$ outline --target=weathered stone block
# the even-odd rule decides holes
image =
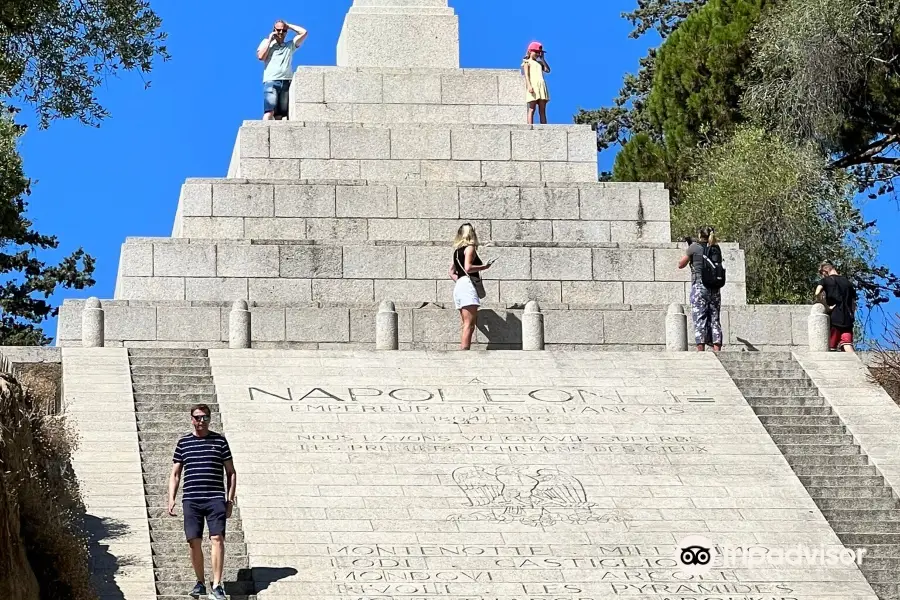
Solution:
[[[447,160],[451,159],[451,137],[449,129],[423,128],[399,128],[391,130],[391,159],[424,159]]]
[[[588,125],[579,126],[575,129],[570,128],[567,132],[568,161],[579,162],[589,162],[596,163],[598,159],[596,134]]]
[[[349,342],[349,309],[343,308],[309,309],[299,309],[287,308],[286,312],[286,340],[302,342]]]
[[[598,176],[597,163],[543,162],[541,162],[541,180],[551,182],[597,182]]]
[[[553,241],[568,242],[589,242],[604,243],[610,241],[610,223],[599,221],[553,221]]]
[[[372,279],[346,279],[322,280],[312,280],[312,300],[320,302],[372,302],[374,298],[374,284]]]
[[[324,82],[325,69],[314,67],[299,67],[294,73],[291,86],[291,103],[325,103]]]
[[[182,185],[179,203],[181,217],[198,216],[212,216],[212,184],[206,183],[186,183]]]
[[[569,304],[624,304],[624,290],[622,282],[588,281],[562,281],[562,302]]]
[[[368,239],[368,228],[367,219],[359,218],[324,218],[320,219],[307,219],[307,239],[314,240],[330,240],[363,241]]]
[[[107,343],[112,340],[142,340],[147,341],[156,339],[156,317],[157,309],[153,307],[109,306],[104,306],[104,335]]]
[[[120,260],[121,263],[119,271],[120,276],[153,276],[153,244],[130,244],[126,243],[122,245]]]
[[[350,337],[352,343],[375,343],[376,335],[375,331],[377,307],[357,309],[350,309]],[[412,310],[399,309],[398,314],[398,336],[400,342],[410,342],[412,335]]]
[[[318,103],[292,102],[290,108],[290,120],[297,122],[322,123],[352,123],[354,120],[354,105],[349,103],[338,103],[334,102],[326,103]]]
[[[454,161],[432,160],[423,160],[421,163],[421,175],[423,180],[430,181],[466,182],[481,181],[481,167],[482,163],[478,161]]]
[[[345,246],[343,250],[343,278],[402,279],[406,277],[404,248],[400,246]]]
[[[654,272],[654,279],[657,281],[672,281],[691,282],[691,268],[690,264],[683,269],[678,269],[678,262],[685,254],[688,245],[685,244],[683,249],[653,249],[655,267]]]
[[[522,187],[521,192],[521,218],[530,219],[579,219],[579,200],[577,188],[559,187]]]
[[[671,243],[672,239],[669,222],[657,222],[651,221],[640,225],[634,222],[615,221],[611,223],[611,241],[628,244],[639,243]]]
[[[217,262],[216,275],[220,277],[243,277],[254,278],[279,276],[279,246],[231,245],[221,244],[217,250]]]
[[[417,241],[428,241],[430,238],[430,225],[428,220],[424,219],[369,219],[368,224],[368,230],[369,240]]]
[[[421,162],[417,160],[360,160],[360,178],[372,181],[386,181],[393,182],[416,181],[421,180]]]
[[[502,161],[511,160],[511,132],[501,129],[453,129],[451,133],[451,152],[453,160],[471,160]]]
[[[292,304],[310,302],[312,298],[311,293],[311,281],[307,279],[261,279],[249,279],[249,302],[275,304]]]
[[[437,302],[437,286],[435,280],[375,280],[375,302],[388,301],[397,302]]]
[[[274,216],[274,189],[273,185],[249,184],[218,184],[212,186],[212,208],[214,216],[248,216],[263,217]]]
[[[509,183],[524,183],[537,182],[541,181],[541,172],[540,163],[536,162],[512,161],[486,161],[482,163],[482,176],[483,180],[488,182]]]
[[[440,279],[445,277],[449,278],[449,269],[453,259],[452,249],[449,244],[445,247],[435,246],[409,246],[406,250],[406,279]]]
[[[335,217],[335,187],[327,185],[275,185],[274,190],[274,216],[279,217]]]
[[[282,246],[280,256],[280,277],[299,278],[341,278],[343,271],[343,261],[341,247],[311,246]]]
[[[157,311],[157,334],[156,339],[162,341],[204,341],[219,340],[221,335],[221,310],[217,307],[160,307]]]
[[[519,70],[510,70],[510,71],[498,73],[498,80],[499,96],[498,100],[500,105],[505,105],[504,108],[511,107],[522,109],[525,105],[527,88],[526,87],[524,77]],[[517,122],[525,123],[524,119]]]
[[[545,331],[545,341],[549,344],[555,343],[566,344],[601,344],[605,342],[604,335],[604,313],[596,310],[567,310],[563,311],[549,310],[544,313]]]
[[[674,282],[626,282],[624,284],[624,304],[641,305],[667,305],[671,303],[683,304],[688,301],[683,283]]]
[[[251,239],[262,239],[275,240],[279,239],[290,240],[306,239],[306,223],[305,219],[299,218],[280,218],[270,217],[268,218],[248,218],[244,220],[245,237]]]
[[[377,128],[361,128],[357,127],[343,128],[331,128],[331,158],[338,159],[391,159],[391,149],[390,130]]]
[[[520,191],[518,187],[459,187],[459,210],[460,218],[467,219],[471,218],[490,219],[521,219]]]
[[[216,273],[216,247],[211,244],[171,244],[162,243],[153,245],[153,274],[158,277],[214,277]]]
[[[480,258],[486,263],[491,257],[497,257],[497,261],[488,269],[483,272],[483,279],[510,280],[529,280],[533,278],[532,267],[532,257],[529,248],[517,247],[489,247],[479,249]],[[448,253],[447,258],[448,263],[452,259],[452,255]]]
[[[427,342],[458,343],[460,335],[460,327],[459,316],[452,311],[438,310],[417,310],[412,312],[412,342]]]
[[[201,239],[244,239],[244,219],[240,217],[184,217],[182,221],[181,234],[177,237]]]
[[[337,217],[372,217],[393,218],[397,217],[396,196],[396,188],[391,186],[367,185],[365,186],[341,186],[337,187],[336,210]]]
[[[496,241],[534,241],[538,240],[547,241],[551,240],[553,235],[551,222],[544,220],[523,220],[519,221],[503,220],[496,220],[492,222],[492,238]]]
[[[463,106],[428,104],[399,104],[369,105],[363,104],[354,106],[354,117],[356,121],[366,124],[391,125],[417,124],[422,125],[448,125],[468,122],[468,106]]]
[[[218,277],[192,278],[185,278],[185,299],[191,301],[223,301],[246,300],[248,296],[248,280],[244,278],[224,278]]]
[[[591,249],[587,248],[532,248],[531,252],[532,258],[532,278],[538,280],[592,280],[592,262]]]
[[[741,282],[729,282],[721,289],[721,300],[723,306],[732,305],[747,305],[747,291],[746,284]]]
[[[252,342],[276,342],[285,341],[286,337],[285,312],[285,308],[269,308],[251,307],[251,338]]]
[[[459,217],[458,188],[454,186],[398,186],[396,190],[397,196],[397,210],[399,218],[416,218],[431,219],[436,218],[455,219]]]
[[[385,73],[383,77],[383,99],[386,104],[441,104],[441,79],[439,74],[391,74]]]
[[[325,127],[302,127],[291,126],[287,127],[271,127],[271,144],[270,153],[272,158],[285,159],[318,158],[326,159],[331,157],[330,150],[330,129]]]
[[[304,179],[360,179],[360,164],[358,160],[333,160],[311,159],[301,159],[300,172]]]
[[[563,129],[540,128],[536,126],[533,130],[512,131],[512,161],[566,161],[568,156],[568,142],[567,131]]]
[[[600,281],[654,281],[654,269],[653,250],[625,247],[618,249],[593,249],[593,279]]]
[[[557,303],[561,303],[561,283],[558,281],[515,281],[499,280],[500,296],[501,303],[523,303],[533,300],[540,302]]]
[[[121,277],[118,281],[116,299],[135,299],[155,301],[185,300],[185,284],[184,277]]]
[[[607,344],[628,344],[632,345],[651,344],[665,344],[665,310],[657,311],[607,311],[604,315],[604,335],[603,342]]]
[[[511,106],[473,105],[469,106],[468,121],[473,124],[494,125],[518,125],[526,122],[527,116],[527,108],[523,97],[523,102],[519,105]]]
[[[269,158],[269,127],[241,127],[238,141],[240,153],[240,158],[260,158],[265,159]]]
[[[729,309],[730,333],[729,343],[734,344],[750,341],[755,345],[761,344],[774,345],[790,345],[792,341],[793,322],[790,307],[776,306],[748,306]],[[807,326],[803,322],[802,329]]]
[[[240,168],[240,176],[246,179],[278,179],[295,180],[300,178],[300,159],[241,159]]]
[[[337,47],[337,65],[343,67],[377,67],[455,69],[459,68],[459,31],[458,18],[452,13],[436,14],[403,12],[391,12],[380,14],[376,12],[360,13],[349,12],[345,19]]]
[[[497,105],[499,97],[498,79],[494,74],[466,73],[446,74],[441,76],[442,98],[442,104],[471,105]]]
[[[325,71],[324,80],[325,103],[343,103],[356,104],[360,103],[379,104],[383,102],[382,85],[382,73],[375,71],[360,71],[349,69],[330,69]]]
[[[584,187],[580,189],[581,218],[591,220],[627,221],[636,222],[643,216],[644,221],[669,221],[669,206],[667,194],[649,193],[643,194],[639,187],[626,184]]]
[[[460,219],[429,219],[430,231],[430,241],[436,241],[445,242],[448,247],[451,245],[459,228],[464,221]],[[475,229],[480,242],[486,242],[492,240],[491,229],[491,221],[468,219],[465,222],[469,222]]]

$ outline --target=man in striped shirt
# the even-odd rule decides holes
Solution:
[[[169,485],[168,514],[175,516],[176,493],[183,474],[184,481],[183,494],[184,530],[190,549],[191,560],[198,582],[190,594],[194,599],[206,594],[204,562],[202,543],[204,520],[208,526],[212,549],[213,586],[208,598],[212,600],[227,600],[222,583],[225,547],[224,540],[227,519],[231,517],[236,491],[236,474],[229,445],[225,437],[208,429],[212,411],[206,404],[197,404],[191,410],[193,432],[180,438],[176,445]],[[224,474],[228,477],[227,501]]]

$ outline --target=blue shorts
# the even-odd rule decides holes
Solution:
[[[210,536],[224,535],[226,530],[226,503],[225,498],[211,500],[199,501],[183,500],[184,528],[187,541],[203,538],[204,520],[208,526]]]
[[[289,92],[291,84],[291,80],[279,80],[277,81],[268,81],[263,83],[264,99],[264,113],[274,113],[274,116],[278,116],[287,117],[289,105]]]

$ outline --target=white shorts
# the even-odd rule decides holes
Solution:
[[[456,309],[460,309],[471,306],[480,306],[480,300],[473,284],[470,278],[466,276],[458,279],[455,284],[453,296]]]

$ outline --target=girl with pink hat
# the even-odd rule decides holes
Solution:
[[[544,79],[544,72],[549,74],[551,70],[546,60],[542,44],[536,41],[528,46],[527,52],[523,60],[522,67],[525,79],[527,92],[526,97],[528,108],[528,124],[534,124],[535,107],[539,112],[541,124],[547,124],[546,106],[550,98],[549,91]]]

